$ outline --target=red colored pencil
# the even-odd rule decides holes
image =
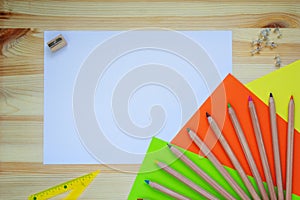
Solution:
[[[293,158],[294,138],[294,122],[295,108],[293,96],[291,96],[288,108],[288,121],[287,140],[287,155],[286,174],[286,200],[291,200],[292,192],[292,183],[293,163]]]

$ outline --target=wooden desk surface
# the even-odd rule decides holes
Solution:
[[[102,165],[43,165],[43,30],[120,30],[147,27],[157,27],[181,30],[233,30],[233,74],[240,80],[245,83],[275,70],[273,57],[277,54],[281,55],[283,66],[300,58],[300,5],[299,0],[286,2],[278,0],[271,2],[262,0],[239,3],[239,1],[227,1],[220,3],[216,1],[203,1],[155,0],[151,3],[137,0],[125,1],[126,0],[102,1],[91,0],[83,1],[76,0],[66,1],[45,1],[1,0],[0,5],[1,44],[0,61],[0,199],[25,199],[31,194],[100,168],[102,171],[84,193],[81,199],[126,199],[135,178],[135,173],[123,173]],[[262,27],[281,26],[282,39],[278,40],[279,47],[273,50],[265,49],[259,55],[251,56],[249,52],[251,50],[250,41],[256,38]],[[139,165],[122,165],[117,168],[138,171]]]

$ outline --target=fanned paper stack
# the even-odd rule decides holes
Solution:
[[[294,121],[291,120],[293,106],[299,104],[300,92],[298,81],[300,73],[300,60],[293,63],[250,83],[245,86],[231,75],[227,76],[219,86],[205,102],[195,113],[170,143],[153,138],[128,198],[129,200],[142,199],[247,199],[300,199],[300,160],[300,137],[299,133],[300,127],[300,120],[297,115],[297,106]],[[269,110],[269,99],[275,102],[277,114],[275,127],[278,133],[278,144],[281,179],[275,169],[274,152],[272,133],[274,136],[274,123],[272,129]],[[245,153],[245,148],[236,131],[236,124],[231,120],[233,109],[244,135],[244,141],[248,146],[251,155]],[[292,167],[290,184],[286,185],[287,157],[290,150],[292,154]],[[207,145],[207,150],[200,144],[200,149],[191,138],[194,134]],[[260,133],[254,122],[260,124]],[[216,167],[218,160],[223,167]],[[287,137],[289,131],[293,141]],[[254,167],[257,173],[253,175]],[[292,143],[295,148],[290,149]],[[255,117],[254,106],[257,114]],[[288,107],[291,113],[288,114]],[[293,128],[293,121],[295,130]]]

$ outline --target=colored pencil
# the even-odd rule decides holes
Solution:
[[[180,151],[180,150],[173,146],[169,144],[168,145],[168,146],[172,153],[178,158],[182,161],[188,166],[202,178],[221,194],[221,195],[227,199],[234,200],[235,198],[230,194],[214,180],[208,175],[191,160]]]
[[[243,151],[250,167],[250,169],[255,179],[263,199],[264,200],[268,200],[269,198],[267,193],[264,187],[262,179],[260,175],[257,167],[253,157],[244,133],[238,119],[234,110],[228,102],[228,112],[232,123],[239,140],[243,149]]]
[[[163,193],[164,193],[179,200],[190,200],[190,199],[170,189],[155,182],[153,182],[149,180],[145,180],[146,183],[153,188],[162,192]]]
[[[213,200],[217,200],[218,198],[215,197],[211,194],[205,190],[201,188],[189,179],[184,176],[175,170],[171,168],[171,167],[164,163],[157,161],[157,165],[162,169],[188,186],[206,198],[209,199]]]
[[[276,110],[275,103],[272,92],[271,94],[270,92],[269,101],[269,108],[270,120],[272,135],[272,141],[274,156],[275,170],[277,187],[278,191],[278,199],[280,200],[284,200],[284,195],[283,191],[282,178],[281,169],[280,154],[279,150],[278,135],[277,125]]]
[[[232,187],[239,195],[242,199],[246,200],[250,200],[250,199],[247,195],[242,189],[235,181],[221,163],[210,150],[203,141],[199,138],[195,132],[190,129],[187,129],[188,133],[191,138],[199,148],[202,152],[208,158],[218,171],[219,171]]]
[[[287,140],[287,155],[286,174],[286,200],[290,200],[292,195],[292,183],[293,163],[293,158],[294,138],[294,116],[295,108],[293,96],[291,96],[288,108],[288,121]]]
[[[223,134],[218,126],[216,122],[211,115],[207,112],[206,111],[206,116],[209,123],[210,127],[213,131],[216,137],[217,137],[221,144],[223,148],[227,154],[233,165],[242,179],[246,187],[247,188],[254,199],[260,199],[259,195],[258,195],[253,186],[249,180],[246,174],[241,165],[236,157],[234,153]]]
[[[252,96],[249,96],[248,101],[248,107],[249,109],[252,122],[252,125],[254,129],[256,140],[258,147],[260,155],[261,161],[262,161],[263,169],[266,179],[270,195],[271,199],[271,200],[275,200],[277,199],[276,195],[272,178],[270,171],[269,163],[268,162],[266,153],[263,140],[259,122],[255,106],[251,97]]]

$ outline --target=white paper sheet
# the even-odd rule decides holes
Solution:
[[[167,141],[171,140],[185,123],[221,81],[232,69],[232,36],[230,31],[199,31],[136,30],[132,31],[46,31],[44,35],[45,44],[44,53],[44,164],[86,164],[103,163],[108,164],[141,163],[152,136],[158,137]],[[60,34],[64,36],[69,45],[52,54],[46,43]]]

